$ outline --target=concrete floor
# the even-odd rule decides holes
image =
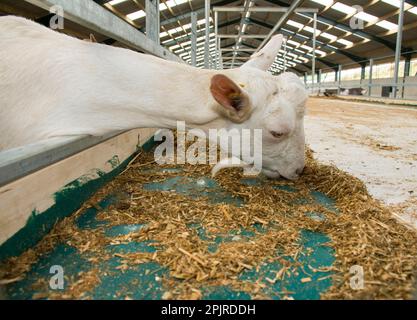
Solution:
[[[417,108],[345,101],[325,98],[310,98],[307,104],[307,112],[305,122],[307,142],[314,151],[316,158],[325,163],[330,163],[362,180],[366,185],[370,193],[376,198],[381,200],[392,208],[393,213],[403,221],[417,228]]]

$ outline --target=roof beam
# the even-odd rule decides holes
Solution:
[[[318,16],[317,18],[319,22],[323,22],[335,27],[339,28],[347,32],[349,32],[353,34],[376,42],[381,44],[385,46],[393,51],[395,51],[396,48],[396,44],[390,41],[386,40],[382,38],[368,33],[363,31],[351,29],[350,26],[343,24],[328,18],[326,18],[322,16]],[[303,13],[302,16],[306,16],[312,19],[313,15],[308,13]],[[407,51],[410,49],[408,49],[404,47],[403,46],[402,51]]]
[[[167,43],[164,43],[163,45],[168,47],[188,40],[191,38],[191,33],[184,35],[177,37],[173,40]],[[241,18],[233,20],[220,24],[219,23],[218,29],[223,28],[237,23],[241,20],[239,19]],[[202,34],[200,31],[197,35],[197,36],[201,36],[204,35],[204,30]]]
[[[350,26],[346,25],[325,17],[318,15],[317,20],[326,23],[334,27],[337,27],[345,31],[364,38],[374,41],[383,45],[387,47],[395,52],[396,44],[392,42],[366,32],[359,30],[355,30],[350,28]],[[278,0],[264,0],[270,3],[281,6],[288,6],[288,4]],[[417,0],[406,0],[406,2],[412,5],[417,6]],[[300,13],[300,15],[310,17],[308,18],[313,18],[313,14],[306,12],[308,13]],[[405,52],[412,50],[412,49],[404,47],[403,46],[402,51]]]
[[[277,23],[273,26],[272,26],[267,38],[264,39],[258,48],[258,51],[265,45],[276,31],[280,30],[280,29],[287,21],[292,13],[294,13],[294,10],[298,8],[299,6],[303,1],[304,0],[294,0],[288,8],[288,9],[281,17]]]
[[[325,48],[328,50],[336,52],[343,55],[347,57],[353,61],[359,63],[365,60],[367,60],[367,58],[357,56],[346,51],[341,49],[335,49],[322,42],[317,40],[316,42],[320,47]],[[288,35],[292,36],[293,38],[298,39],[301,41],[306,42],[305,38],[300,36],[296,33],[289,30],[284,29],[286,30],[281,29],[280,31],[285,34]],[[270,29],[274,27],[273,26],[267,23],[251,18],[249,18],[249,21],[253,23]]]
[[[127,22],[119,18],[115,15],[93,1],[75,0],[70,1],[60,0],[26,0],[24,1],[48,11],[53,6],[58,5],[62,7],[65,13],[65,18],[79,25],[118,41],[134,49],[142,51],[166,59],[179,62],[183,61],[166,49],[148,38],[134,27]]]
[[[162,19],[160,23],[162,27],[169,24],[174,23],[180,20],[187,19],[191,19],[191,13],[192,11],[186,13],[174,16],[170,18],[163,20]],[[231,3],[238,1],[236,0],[222,0],[222,1],[211,3],[210,7],[212,11],[214,6],[224,6]],[[204,3],[203,6],[196,10],[195,8],[193,12],[197,12],[197,15],[202,14],[205,12]]]

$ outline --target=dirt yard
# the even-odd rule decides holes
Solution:
[[[305,124],[307,142],[314,151],[316,158],[325,163],[330,163],[335,165],[339,168],[352,174],[365,182],[370,193],[376,198],[393,207],[393,212],[398,212],[401,220],[412,225],[417,229],[417,108],[385,105],[316,98],[310,98],[307,104],[307,112]]]

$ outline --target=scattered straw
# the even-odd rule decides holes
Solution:
[[[335,167],[321,164],[313,159],[312,152],[308,150],[306,168],[302,178],[295,182],[268,180],[261,186],[248,186],[240,183],[241,173],[239,169],[225,169],[215,179],[229,193],[246,201],[242,207],[236,207],[230,204],[213,204],[204,198],[191,199],[187,196],[168,191],[148,191],[143,189],[143,183],[161,181],[179,173],[143,170],[156,168],[151,153],[142,153],[124,172],[103,188],[78,211],[71,216],[62,220],[37,245],[20,256],[9,259],[1,270],[0,278],[11,279],[22,277],[41,256],[50,251],[60,242],[77,248],[81,253],[90,253],[96,263],[112,258],[103,247],[133,241],[153,240],[158,250],[154,253],[137,252],[117,255],[122,259],[120,272],[133,265],[153,261],[168,269],[170,277],[161,279],[164,290],[163,299],[201,299],[201,288],[208,285],[227,285],[235,289],[249,292],[254,299],[265,298],[262,289],[289,276],[296,269],[283,256],[291,256],[296,261],[300,255],[299,230],[304,229],[326,233],[332,240],[328,245],[335,249],[336,262],[330,269],[334,272],[332,287],[321,297],[325,299],[411,299],[415,277],[417,249],[417,236],[415,231],[398,222],[388,208],[370,196],[362,182]],[[129,234],[112,238],[105,237],[103,226],[93,230],[79,230],[73,222],[88,207],[97,207],[98,201],[110,193],[121,195],[118,203],[100,211],[98,219],[107,221],[111,225],[138,223],[147,226]],[[65,291],[47,297],[55,299],[81,299],[100,282],[98,270],[85,273]],[[264,261],[281,263],[283,267],[276,271],[275,277],[262,282],[239,281],[238,277],[242,271],[258,267]],[[209,244],[213,242],[215,234],[225,233],[243,228],[253,232],[257,235],[246,242],[237,235],[231,242],[222,242],[214,253],[208,250]],[[303,198],[311,199],[310,193],[312,189],[320,191],[336,200],[337,214],[314,202],[305,203],[294,201]],[[365,273],[365,289],[353,290],[350,286],[350,267],[354,265],[362,266]],[[181,175],[197,177],[210,175],[210,166],[183,165]],[[326,217],[324,221],[313,220],[304,213],[315,211]],[[207,239],[202,239],[192,224],[198,224],[206,230]],[[298,192],[289,192],[272,187],[291,184]],[[280,292],[281,299],[292,299],[292,292]],[[254,228],[254,223],[269,227],[263,233]],[[312,277],[304,277],[301,282],[310,282]],[[321,271],[311,268],[305,271],[311,273]],[[283,255],[275,256],[278,248]]]

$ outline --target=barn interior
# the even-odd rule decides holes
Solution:
[[[309,94],[304,122],[310,169],[300,182],[243,179],[235,169],[217,181],[210,178],[210,168],[155,166],[150,156],[154,147],[152,137],[158,128],[113,133],[100,137],[70,137],[49,145],[41,144],[9,150],[0,150],[0,221],[3,225],[0,240],[0,295],[7,299],[356,299],[410,299],[415,292],[417,212],[417,36],[417,1],[413,0],[245,0],[241,1],[221,0],[0,0],[0,16],[13,15],[24,17],[51,28],[62,19],[63,27],[56,30],[80,39],[94,38],[97,43],[123,48],[204,69],[221,70],[239,68],[263,47],[274,34],[282,34],[285,42],[268,72],[277,77],[284,72],[294,72],[304,84]],[[70,279],[62,292],[48,286],[49,266],[63,260]],[[350,287],[349,267],[365,270],[365,288]],[[77,190],[80,181],[94,167],[107,173],[99,183],[96,176]],[[268,206],[277,211],[296,212],[292,217],[267,216]],[[269,203],[267,191],[272,193],[282,207]],[[292,239],[276,244],[272,239],[281,235]],[[276,246],[287,248],[278,254],[268,249]],[[260,203],[254,202],[248,191],[258,195]],[[287,233],[273,226],[289,225]],[[118,156],[117,165],[107,161]],[[233,180],[240,181],[239,187],[231,185]],[[139,216],[141,211],[149,213],[149,217]],[[293,260],[300,262],[296,267],[290,266]],[[152,199],[141,205],[143,197]]]

